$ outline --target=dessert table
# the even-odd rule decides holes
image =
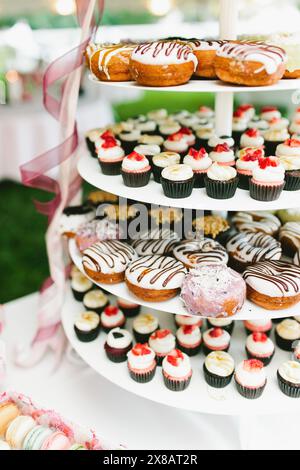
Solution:
[[[6,328],[0,339],[5,340],[7,350],[9,374],[5,386],[6,390],[15,390],[32,397],[35,402],[47,408],[53,408],[66,417],[87,428],[92,428],[109,440],[123,444],[130,449],[155,449],[172,450],[194,449],[198,450],[211,449],[299,449],[298,429],[300,416],[300,401],[295,399],[295,409],[293,414],[280,414],[280,409],[274,409],[274,415],[248,418],[209,415],[185,411],[161,405],[137,396],[119,388],[108,381],[83,364],[75,354],[69,350],[58,369],[52,371],[53,359],[50,353],[40,364],[31,369],[21,369],[15,366],[12,359],[14,347],[18,344],[28,340],[33,333],[35,326],[35,313],[37,306],[37,295],[33,294],[16,300],[5,305]]]

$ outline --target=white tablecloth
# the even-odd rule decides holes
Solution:
[[[156,404],[129,393],[112,384],[81,363],[76,364],[65,358],[59,369],[55,372],[51,372],[52,358],[50,354],[38,365],[31,369],[20,369],[13,365],[11,359],[13,345],[28,339],[34,328],[37,296],[33,295],[7,304],[6,309],[7,324],[3,336],[8,346],[9,370],[6,389],[15,390],[31,396],[39,405],[55,409],[69,419],[89,428],[94,428],[98,434],[115,442],[121,443],[132,449],[173,449],[177,450],[190,449],[238,449],[242,448],[259,449],[299,449],[300,400],[295,400],[295,412],[293,416],[279,414],[272,416],[249,419],[213,416],[183,411]],[[273,412],[280,413],[280,409]]]

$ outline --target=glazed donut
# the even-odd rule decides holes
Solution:
[[[131,54],[135,46],[131,45],[114,45],[110,46],[100,46],[96,50],[90,57],[90,69],[94,76],[103,81],[129,81],[132,79],[129,66],[129,62]]]
[[[129,263],[137,258],[137,254],[133,248],[127,244],[117,240],[108,240],[95,243],[84,251],[83,254],[82,263],[85,273],[94,281],[106,284],[114,284],[124,281],[125,271]]]
[[[281,226],[280,220],[274,215],[270,213],[261,211],[250,211],[248,212],[237,212],[232,219],[232,222],[238,231],[243,231],[256,233],[257,232],[265,233],[265,234],[273,236],[277,234]]]
[[[285,71],[286,55],[285,51],[279,47],[270,45],[260,42],[237,42],[232,41],[224,44],[216,53],[215,68],[218,78],[226,82],[247,86],[264,86],[274,84],[283,77]]]
[[[288,308],[294,305],[300,301],[300,267],[293,264],[281,261],[264,261],[249,267],[243,274],[244,279],[247,285],[247,296],[249,300],[262,307],[268,310],[279,310]]]
[[[145,301],[153,302],[166,301],[177,295],[187,272],[183,264],[171,257],[153,255],[151,256],[143,256],[132,262],[128,267],[125,274],[125,279],[128,289],[137,297]]]
[[[194,73],[195,76],[206,78],[215,79],[217,78],[215,70],[215,61],[216,53],[225,42],[221,40],[204,40],[192,39],[187,43],[192,49],[198,61],[197,67]]]
[[[145,239],[143,238],[133,241],[132,246],[135,250],[139,256],[154,255],[167,255],[171,254],[173,250],[176,246],[178,244],[179,238],[158,238],[154,237],[154,238]]]
[[[89,43],[86,49],[84,54],[86,63],[86,65],[90,70],[90,60],[92,55],[98,50],[100,46],[93,43]]]
[[[280,243],[272,237],[259,232],[255,233],[249,233],[244,232],[233,235],[228,241],[226,246],[230,259],[230,264],[232,268],[242,273],[248,266],[264,260],[280,260],[282,252]]]
[[[228,260],[228,256],[223,246],[216,241],[208,238],[201,239],[203,240],[185,241],[183,242],[173,250],[173,254],[176,259],[184,264],[186,268],[194,268],[198,265],[203,263],[210,264],[227,264]]]
[[[192,50],[187,44],[173,41],[157,41],[159,42],[147,43],[138,45],[134,50],[131,56],[130,63],[131,72],[134,79],[138,84],[146,86],[155,86],[159,87],[179,85],[188,82],[197,67],[197,60]]]
[[[300,248],[300,222],[288,222],[282,226],[279,233],[279,239],[282,243],[283,251],[286,256],[293,257],[298,249]]]

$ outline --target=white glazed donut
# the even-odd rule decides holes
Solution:
[[[214,264],[227,264],[228,260],[228,256],[225,249],[217,242],[213,240],[208,238],[204,238],[203,240],[187,241],[182,242],[180,245],[173,250],[173,254],[177,260],[181,262],[188,268],[192,268],[199,264],[203,263]]]

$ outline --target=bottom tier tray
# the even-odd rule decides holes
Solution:
[[[75,301],[69,288],[68,289],[62,314],[62,322],[69,341],[81,358],[93,369],[102,376],[121,388],[147,399],[166,405],[197,412],[221,415],[239,415],[270,414],[294,412],[300,407],[300,400],[289,398],[282,393],[277,385],[276,372],[279,365],[291,357],[291,353],[284,352],[276,348],[275,356],[266,370],[268,378],[268,383],[261,398],[251,401],[240,396],[236,390],[234,380],[227,388],[219,390],[209,387],[204,380],[202,368],[205,355],[201,353],[191,359],[193,370],[193,376],[189,387],[184,392],[173,392],[168,390],[163,383],[161,368],[157,368],[155,378],[147,384],[138,384],[129,377],[126,363],[116,364],[108,360],[103,347],[106,335],[103,330],[95,341],[88,343],[82,343],[76,337],[73,326],[76,318],[84,309],[81,302]],[[237,363],[245,358],[245,347],[246,335],[242,322],[237,321],[233,332],[231,346],[229,351]],[[160,327],[169,328],[175,332],[174,317],[170,314],[153,311],[153,314],[159,317]],[[127,320],[126,328],[131,329],[132,320]]]

